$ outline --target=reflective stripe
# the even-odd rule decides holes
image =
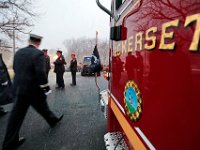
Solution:
[[[114,96],[114,95],[110,93],[110,94],[112,98],[118,106],[120,109],[124,114],[125,116],[125,112],[123,108],[118,101]]]
[[[49,86],[48,82],[47,84],[41,85],[39,86],[42,88],[48,87]]]
[[[151,143],[140,129],[139,127],[135,127],[135,129],[145,142],[148,146],[150,150],[157,150],[155,148]]]
[[[115,100],[111,98],[111,103],[110,105],[113,112],[119,123],[126,135],[130,143],[134,148],[134,149],[139,150],[145,150],[147,149],[140,138],[138,136],[134,130],[124,116],[121,112],[120,110],[114,101]]]

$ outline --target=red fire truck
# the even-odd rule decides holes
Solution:
[[[177,150],[181,149],[190,150],[200,150],[200,53],[200,0],[112,0],[111,5],[111,10],[107,9],[97,0],[98,6],[110,15],[110,34],[109,81],[108,90],[101,92],[101,104],[107,118],[107,128],[108,132],[104,137],[107,149],[134,149],[138,150],[149,149],[168,150],[172,149]]]

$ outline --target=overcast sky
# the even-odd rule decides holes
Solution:
[[[96,0],[41,0],[37,2],[37,7],[33,9],[35,9],[40,13],[40,17],[35,19],[35,26],[32,30],[32,33],[38,34],[44,37],[40,48],[43,49],[43,48],[54,49],[60,48],[64,50],[63,41],[66,39],[84,37],[95,37],[96,30],[100,31],[99,32],[99,38],[104,38],[108,39],[109,35],[109,16],[99,8],[96,4]],[[101,3],[110,9],[111,0],[100,0]]]

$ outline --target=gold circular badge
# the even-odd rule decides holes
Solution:
[[[140,117],[141,118],[143,106],[142,102],[141,95],[140,91],[136,83],[132,80],[131,80],[127,82],[125,86],[124,95],[124,99],[126,112],[130,119],[135,122],[139,121]]]

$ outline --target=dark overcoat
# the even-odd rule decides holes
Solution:
[[[27,47],[23,48],[16,52],[14,59],[13,67],[15,74],[14,81],[13,86],[14,84],[14,88],[15,94],[19,95],[28,95],[40,93],[42,92],[41,86],[46,86],[47,82],[48,83],[45,71],[46,71],[45,66],[45,60],[43,52],[40,50],[31,45],[30,45]]]
[[[46,71],[47,72],[49,72],[51,68],[50,59],[50,58],[47,54],[45,57]]]
[[[65,66],[64,66],[66,63],[64,58],[62,55],[58,57],[54,63],[55,67],[54,70],[55,73],[64,73],[65,71]]]
[[[75,59],[76,60],[71,60],[70,63],[70,71],[72,72],[76,72],[77,70],[77,60]]]

